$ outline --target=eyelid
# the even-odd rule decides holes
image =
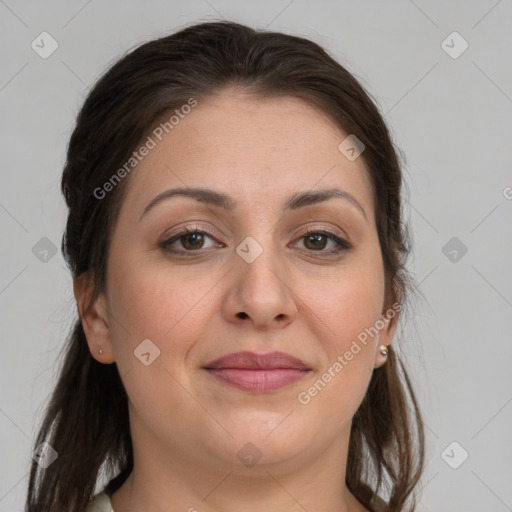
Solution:
[[[330,223],[326,221],[317,221],[308,223],[305,227],[303,226],[298,230],[294,230],[293,239],[294,241],[309,234],[320,232],[325,232],[333,236],[343,240],[347,245],[354,246],[353,242],[347,232],[340,227],[339,226],[335,226]],[[317,223],[321,223],[320,225]]]
[[[193,223],[184,223],[174,227],[171,232],[167,232],[161,237],[161,241],[164,242],[169,240],[177,235],[182,235],[187,233],[185,232],[196,231],[203,232],[210,237],[218,239],[227,237],[226,235],[217,230],[211,226],[203,226],[199,224],[194,223],[194,221],[190,221]]]
[[[215,237],[217,239],[226,237],[227,236],[211,226],[206,227],[199,224],[195,224],[192,220],[192,224],[186,223],[175,226],[171,232],[167,232],[161,237],[161,241],[164,242],[177,235],[181,235],[191,231],[200,231],[211,237]],[[306,236],[312,233],[317,233],[320,231],[324,231],[336,237],[344,239],[348,243],[352,244],[349,237],[343,232],[339,233],[332,227],[312,225],[308,225],[305,229],[305,231],[302,231],[303,228],[293,235],[293,240]]]

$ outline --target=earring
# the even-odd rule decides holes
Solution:
[[[103,350],[101,347],[98,351],[101,356],[103,354]]]
[[[387,357],[389,352],[388,347],[388,346],[383,344],[383,345],[380,346],[380,353],[385,357]]]

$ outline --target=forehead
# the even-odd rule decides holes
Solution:
[[[246,205],[268,207],[281,202],[291,194],[297,191],[332,188],[341,188],[353,195],[363,204],[368,214],[372,215],[372,196],[370,179],[362,157],[350,162],[337,148],[348,135],[325,113],[302,100],[291,96],[260,98],[229,88],[220,93],[198,101],[196,106],[187,114],[180,116],[179,122],[159,139],[150,133],[155,145],[133,170],[124,203],[130,205],[130,209],[140,214],[149,200],[166,189],[176,187],[205,187],[214,188],[236,198],[238,210]]]

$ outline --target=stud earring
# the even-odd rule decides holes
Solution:
[[[389,352],[388,347],[387,345],[381,345],[380,348],[380,353],[385,357],[387,357]]]
[[[101,356],[103,354],[103,350],[101,347],[98,351]]]

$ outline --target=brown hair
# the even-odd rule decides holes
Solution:
[[[386,310],[397,300],[402,304],[413,289],[412,281],[405,268],[405,259],[409,253],[406,226],[402,223],[401,204],[402,174],[397,154],[385,123],[373,101],[354,77],[317,44],[304,38],[273,32],[256,30],[237,23],[220,21],[196,24],[171,35],[145,43],[125,55],[106,71],[91,90],[80,111],[68,146],[61,186],[70,212],[62,242],[62,251],[73,276],[88,275],[95,296],[104,290],[110,239],[129,178],[125,177],[101,200],[94,193],[123,165],[161,117],[187,103],[191,97],[198,100],[229,86],[236,86],[263,97],[285,95],[301,98],[329,115],[344,132],[358,136],[365,146],[364,159],[373,187],[376,225],[384,264],[386,285]],[[83,512],[95,489],[99,474],[113,476],[105,490],[110,495],[120,487],[133,468],[133,455],[128,412],[128,399],[115,364],[101,364],[91,356],[79,317],[68,338],[58,380],[46,410],[34,447],[46,442],[58,453],[57,459],[45,469],[32,461],[25,512]],[[406,372],[395,351],[391,350],[386,364],[374,371],[366,394],[353,419],[348,458],[346,484],[359,501],[370,508],[382,497],[386,500],[385,511],[401,512],[408,503],[414,511],[413,490],[423,472],[424,434],[418,406]]]

